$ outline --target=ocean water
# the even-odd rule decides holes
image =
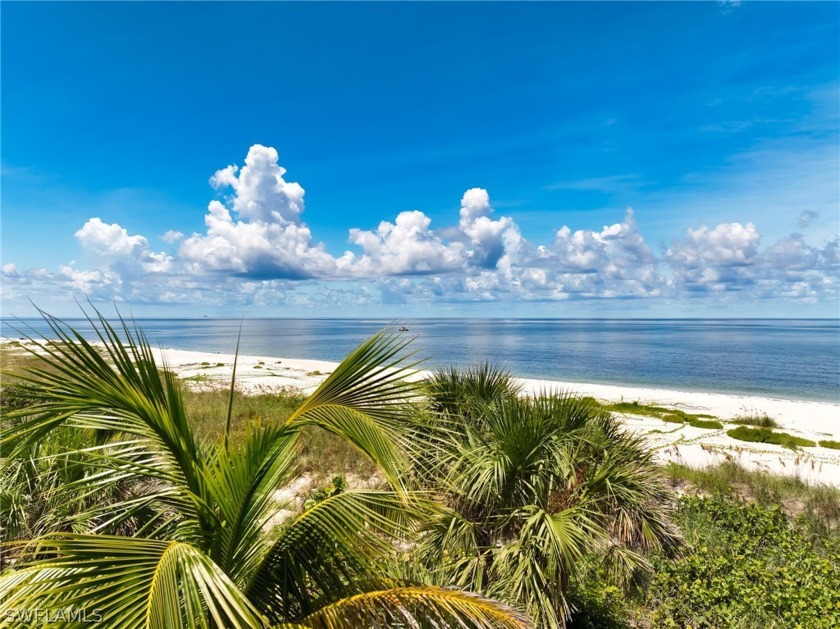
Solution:
[[[181,349],[233,354],[241,325],[241,353],[294,358],[306,358],[339,361],[361,342],[381,329],[410,328],[405,334],[413,339],[410,348],[425,361],[424,368],[452,365],[462,367],[490,360],[517,376],[583,382],[747,394],[809,400],[840,402],[840,320],[709,320],[429,319],[405,320],[371,319],[204,319],[141,319],[137,321],[153,345]],[[2,336],[20,336],[14,329],[27,325],[50,336],[42,320],[13,321],[5,319],[0,322]],[[68,320],[79,332],[91,337],[91,329],[85,320]]]

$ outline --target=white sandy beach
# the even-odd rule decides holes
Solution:
[[[809,483],[825,483],[840,487],[840,451],[821,447],[805,447],[794,451],[777,445],[750,443],[733,439],[725,433],[736,425],[728,423],[739,416],[769,415],[779,424],[779,430],[815,441],[826,440],[840,441],[840,404],[761,397],[596,384],[587,384],[529,379],[519,379],[526,393],[555,390],[593,397],[604,402],[636,402],[679,409],[687,412],[713,415],[725,424],[723,429],[703,429],[664,422],[659,418],[628,415],[621,416],[628,430],[644,436],[660,461],[674,461],[693,467],[703,467],[730,459],[750,469],[759,469],[798,477]],[[237,387],[247,393],[268,393],[291,389],[312,392],[339,363],[326,361],[239,355],[237,366]],[[233,354],[223,354],[167,349],[155,350],[166,365],[193,387],[205,389],[229,387],[234,358]]]
[[[555,390],[590,396],[605,402],[636,401],[646,404],[677,408],[686,412],[714,415],[724,423],[724,430],[711,430],[667,423],[657,418],[634,415],[621,415],[627,429],[642,434],[662,461],[674,461],[693,467],[702,467],[731,459],[750,469],[760,469],[798,477],[810,483],[825,483],[840,486],[840,451],[817,446],[794,451],[777,445],[749,443],[732,439],[725,432],[735,425],[725,423],[739,416],[766,414],[775,419],[783,431],[815,441],[824,440],[840,441],[840,404],[746,396],[609,385],[573,383],[530,379],[519,379],[526,393]],[[311,393],[336,366],[334,362],[261,356],[239,356],[236,380],[240,389],[247,392],[269,392],[291,387]],[[170,368],[199,387],[216,387],[229,386],[234,355],[195,352],[167,349],[162,356]]]

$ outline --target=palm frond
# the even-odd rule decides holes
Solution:
[[[409,585],[365,592],[340,600],[301,619],[301,623],[313,629],[343,629],[347,627],[390,627],[394,626],[448,628],[456,627],[482,629],[525,629],[532,626],[524,616],[509,607],[477,595],[462,591],[426,585]]]
[[[404,419],[406,407],[418,394],[418,385],[405,379],[414,373],[414,364],[406,365],[402,353],[409,341],[380,333],[363,343],[347,357],[287,421],[288,426],[316,425],[347,440],[378,465],[395,488],[401,489],[406,468],[405,455],[407,428]]]
[[[208,501],[216,506],[219,514],[220,526],[214,530],[208,551],[210,555],[240,587],[244,587],[259,566],[268,550],[269,541],[264,528],[277,510],[273,494],[288,478],[295,465],[297,430],[283,426],[251,426],[246,429],[243,447],[232,451],[226,443],[217,445],[210,453],[205,469]]]
[[[145,627],[167,629],[209,627],[211,618],[216,627],[254,627],[263,624],[259,614],[230,579],[202,552],[191,545],[179,542],[96,535],[64,535],[55,534],[38,539],[28,551],[34,557],[49,556],[0,574],[0,614],[8,627],[27,626],[12,610],[37,609],[53,616],[63,609],[94,610],[108,626],[129,629]]]
[[[150,346],[140,330],[131,330],[121,318],[122,335],[97,311],[97,320],[89,319],[102,345],[95,346],[61,320],[42,313],[56,340],[43,339],[38,345],[39,350],[29,349],[45,366],[29,368],[20,377],[28,386],[21,389],[23,397],[31,396],[32,404],[5,416],[11,425],[2,435],[0,447],[11,449],[13,455],[61,425],[89,430],[98,435],[131,435],[147,446],[146,453],[159,474],[165,473],[171,485],[183,488],[198,510],[203,509],[199,497],[203,494],[200,451],[187,420],[179,387],[174,375],[170,371],[159,372]]]
[[[334,600],[354,592],[359,579],[368,580],[378,576],[378,560],[392,551],[394,542],[406,536],[412,521],[432,507],[416,498],[409,509],[402,497],[392,492],[378,491],[350,491],[332,496],[306,510],[284,528],[247,590],[248,596],[267,616],[277,618],[295,618],[315,610],[318,599]]]

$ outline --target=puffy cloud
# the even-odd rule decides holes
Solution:
[[[492,212],[488,192],[480,188],[473,188],[466,191],[462,198],[461,203],[459,227],[473,248],[466,253],[470,263],[485,269],[495,268],[505,253],[515,254],[521,239],[518,228],[511,218],[505,217],[495,221],[488,217]]]
[[[118,268],[127,273],[149,273],[168,271],[172,261],[171,257],[164,253],[155,253],[151,250],[145,237],[137,235],[129,235],[126,229],[117,224],[107,224],[97,217],[89,219],[75,234],[84,250],[98,259],[100,263]]]
[[[221,202],[213,201],[209,205],[205,221],[207,232],[203,235],[195,234],[183,241],[179,251],[179,258],[190,273],[225,272],[255,279],[301,279],[333,275],[336,270],[336,261],[324,249],[322,245],[312,246],[312,233],[305,225],[291,222],[277,223],[267,223],[259,220],[251,221],[234,221],[228,209]]]
[[[548,298],[565,299],[571,297],[627,297],[660,295],[663,281],[657,267],[659,262],[635,227],[633,210],[628,207],[623,222],[603,227],[600,231],[582,230],[573,231],[566,225],[556,232],[552,245],[533,248],[525,257],[518,275],[521,285],[534,293]]]
[[[685,240],[675,240],[670,248],[666,249],[664,256],[673,271],[674,283],[676,287],[692,291],[704,291],[717,292],[739,290],[754,284],[754,273],[751,267],[757,262],[760,234],[753,223],[722,223],[711,229],[705,225],[692,229],[687,229]]]
[[[164,234],[160,236],[160,239],[169,244],[172,244],[182,239],[185,236],[182,232],[174,230],[167,230]]]
[[[220,272],[255,279],[301,279],[332,276],[338,272],[339,262],[325,251],[322,244],[313,244],[311,230],[300,220],[304,209],[304,190],[299,184],[283,180],[286,170],[279,165],[277,150],[255,144],[250,148],[243,167],[231,166],[216,172],[211,179],[212,185],[219,189],[231,187],[235,194],[227,200],[228,206],[217,200],[210,202],[205,218],[206,234],[194,234],[182,242],[178,256],[189,273]],[[237,215],[236,221],[230,211]]]
[[[484,269],[510,269],[511,257],[517,252],[521,239],[517,225],[507,216],[495,221],[488,216],[493,212],[486,189],[474,188],[466,191],[462,199],[458,226],[437,231],[431,230],[431,219],[420,211],[407,211],[399,213],[393,223],[384,221],[374,230],[350,229],[350,242],[363,250],[362,257],[346,256],[339,266],[356,275],[415,275],[463,272],[469,267]]]
[[[665,253],[665,258],[676,266],[695,268],[708,265],[719,266],[742,266],[751,264],[756,258],[760,239],[760,235],[753,223],[742,224],[737,222],[720,224],[711,229],[704,225],[694,229],[688,228],[686,239],[682,241],[677,240]]]
[[[808,210],[803,210],[798,217],[797,222],[799,227],[803,229],[809,227],[812,223],[814,221],[819,218],[819,213],[814,211]]]
[[[807,244],[802,234],[792,234],[774,243],[762,251],[759,247],[761,237],[754,224],[727,223],[717,225],[713,230],[705,226],[687,230],[687,239],[674,242],[665,252],[665,258],[673,269],[673,283],[676,288],[692,291],[724,292],[751,290],[756,297],[765,298],[783,297],[813,302],[819,295],[837,299],[838,239],[820,248]]]
[[[405,211],[371,229],[349,229],[349,242],[358,250],[334,257],[318,242],[304,220],[304,188],[286,180],[275,149],[254,144],[241,167],[232,165],[217,171],[210,180],[221,196],[208,204],[204,231],[187,236],[169,229],[159,238],[168,244],[180,243],[175,254],[153,251],[144,235],[133,235],[118,224],[91,217],[75,234],[85,253],[96,263],[90,271],[71,263],[54,272],[44,269],[19,270],[13,262],[2,265],[4,296],[17,298],[62,294],[135,303],[204,303],[212,306],[280,304],[310,308],[346,305],[504,301],[512,302],[677,297],[684,291],[698,296],[717,292],[722,300],[734,291],[747,291],[754,298],[784,298],[805,302],[838,299],[839,239],[817,246],[795,233],[762,249],[759,231],[753,223],[730,223],[692,228],[656,256],[636,227],[633,210],[628,208],[624,220],[597,230],[562,228],[533,243],[524,237],[512,217],[495,217],[487,189],[469,188],[461,197],[459,213],[443,228],[433,228],[431,219],[420,210]],[[815,212],[803,211],[798,222],[804,227],[818,218]]]
[[[278,164],[278,152],[273,148],[255,144],[249,150],[242,168],[232,165],[218,171],[211,177],[210,182],[217,190],[230,186],[235,192],[232,202],[232,209],[243,219],[277,224],[298,223],[304,210],[304,190],[298,183],[285,181],[283,177],[287,170]]]
[[[408,275],[438,273],[444,273],[462,268],[464,259],[464,247],[459,243],[446,244],[430,230],[431,219],[419,211],[407,211],[399,213],[394,223],[382,221],[374,232],[357,229],[350,229],[350,241],[362,248],[364,253],[358,261],[355,257],[345,259],[344,267],[359,275]]]
[[[92,299],[108,299],[112,296],[116,299],[120,298],[119,291],[122,281],[119,275],[108,271],[96,270],[84,270],[78,269],[71,265],[62,265],[59,269],[59,277],[65,280],[66,287],[76,293],[80,293]]]

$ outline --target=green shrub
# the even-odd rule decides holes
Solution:
[[[688,423],[693,427],[711,429],[722,429],[723,425],[719,422],[715,416],[706,414],[691,414],[680,410],[651,405],[644,405],[637,401],[599,405],[604,409],[611,412],[655,417],[669,423],[681,424]]]
[[[692,627],[696,629],[726,627],[794,627],[827,628],[840,626],[840,546],[834,544],[820,552],[793,528],[779,507],[767,508],[755,504],[745,505],[719,495],[710,498],[685,497],[680,500],[676,516],[688,543],[683,556],[675,558],[658,557],[654,560],[655,572],[646,590],[645,610],[639,613],[657,627]]]
[[[689,425],[696,428],[707,429],[723,429],[723,424],[716,420],[711,420],[695,419],[693,418],[689,420]]]
[[[779,445],[790,448],[799,447],[815,447],[816,443],[814,441],[791,435],[787,433],[779,432],[774,431],[768,428],[749,428],[745,426],[741,426],[727,431],[727,435],[735,439],[748,442],[763,443]]]
[[[840,450],[840,441],[826,440],[819,441],[819,446],[826,448]]]

